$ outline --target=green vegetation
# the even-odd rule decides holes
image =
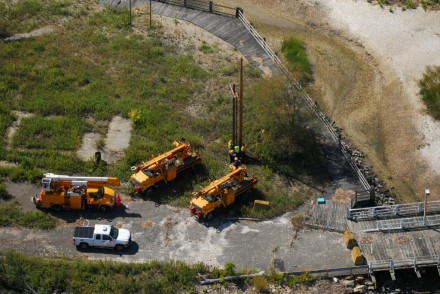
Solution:
[[[204,41],[203,41],[201,46],[200,44],[199,50],[205,54],[213,53],[214,51],[214,49],[208,44]]]
[[[238,81],[238,62],[219,64],[218,69],[206,73],[192,54],[181,55],[173,44],[168,44],[159,25],[140,34],[127,27],[127,10],[122,8],[90,9],[83,2],[50,0],[21,0],[11,5],[8,1],[0,0],[0,30],[4,36],[24,32],[52,24],[55,32],[28,39],[0,43],[0,79],[1,111],[0,128],[4,134],[16,118],[14,111],[23,111],[33,115],[23,119],[10,143],[0,139],[0,160],[18,163],[16,167],[0,167],[0,174],[12,180],[37,182],[43,173],[78,174],[101,176],[110,175],[127,182],[131,173],[130,167],[144,161],[150,156],[169,150],[172,141],[184,137],[202,154],[203,165],[188,177],[173,182],[175,191],[161,191],[158,202],[187,207],[192,191],[227,173],[227,142],[230,138],[231,110],[229,91],[225,90],[227,86]],[[245,89],[244,139],[257,164],[248,166],[248,171],[259,178],[257,190],[242,197],[233,210],[238,215],[269,218],[300,205],[310,191],[306,188],[295,194],[290,191],[286,177],[299,179],[303,182],[327,180],[325,161],[318,149],[314,131],[306,126],[309,117],[296,108],[293,97],[288,97],[284,79],[277,78],[267,81],[262,79],[257,69],[246,66],[244,72],[246,82]],[[130,145],[125,151],[124,157],[114,165],[94,165],[93,160],[83,161],[76,156],[85,132],[93,132],[103,135],[111,118],[116,115],[131,119],[133,127]],[[283,50],[296,74],[303,72],[306,81],[312,78],[302,42],[293,39],[285,42]],[[252,209],[254,199],[270,200],[270,207],[264,210]],[[204,42],[198,49],[207,55],[215,50]],[[97,147],[103,148],[104,142],[101,138]]]
[[[187,265],[181,262],[124,263],[105,261],[86,261],[78,259],[46,259],[21,255],[14,253],[2,253],[0,257],[0,287],[10,293],[24,293],[32,290],[39,293],[194,293],[197,282],[197,273],[204,274],[208,272],[208,267],[202,264]]]
[[[8,203],[0,205],[0,226],[5,227],[13,225],[16,225],[28,228],[39,229],[53,229],[56,225],[56,219],[49,214],[40,211],[26,212],[21,211],[21,210],[16,202],[8,202]]]
[[[159,262],[155,261],[146,263],[124,263],[109,261],[93,261],[76,258],[47,258],[27,256],[11,252],[0,252],[0,287],[8,293],[25,293],[29,292],[48,293],[182,293],[195,293],[201,275],[210,278],[219,278],[243,274],[248,272],[236,272],[234,264],[228,263],[221,269],[209,267],[201,263],[190,265],[180,262]],[[298,276],[289,276],[273,271],[269,276],[260,276],[249,279],[244,282],[247,287],[252,286],[261,293],[268,293],[270,284],[290,286],[311,284],[315,279],[306,272]],[[222,283],[227,286],[226,282]]]
[[[289,67],[289,69],[297,79],[305,83],[311,82],[313,79],[313,75],[311,67],[306,54],[304,45],[303,41],[295,38],[291,38],[283,41],[281,48],[281,51],[287,60]]]
[[[316,279],[307,272],[302,273],[304,274],[298,275],[293,275],[291,276],[287,279],[285,284],[290,287],[292,287],[298,285],[305,285],[312,282],[316,280]]]
[[[440,67],[434,67],[428,66],[425,71],[423,75],[422,79],[419,80],[418,84],[420,88],[420,93],[430,115],[436,120],[440,120]]]
[[[0,200],[8,200],[12,197],[11,196],[7,191],[6,187],[4,183],[0,183]]]
[[[375,0],[377,1],[371,0],[366,0],[370,3],[372,3],[377,2],[381,7],[388,6],[397,6],[402,8],[402,10],[411,9],[415,9],[420,5],[421,5],[423,9],[428,10],[428,9],[432,10],[436,10],[440,9],[440,0]],[[390,7],[390,12],[394,12],[393,11]]]

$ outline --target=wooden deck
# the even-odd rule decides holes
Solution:
[[[239,19],[221,15],[213,14],[206,12],[157,2],[153,2],[152,5],[153,14],[165,16],[187,21],[207,31],[233,46],[237,49],[252,66],[259,69],[266,68],[275,73],[279,73],[279,70],[277,66],[259,44],[252,35],[245,27]]]
[[[364,257],[369,265],[372,271],[388,270],[393,274],[394,269],[413,268],[417,272],[417,267],[432,266],[440,266],[440,226],[423,227],[412,230],[408,229],[404,230],[392,230],[374,231],[378,228],[377,220],[354,221],[347,218],[349,205],[333,203],[329,200],[324,204],[315,204],[309,215],[305,220],[306,225],[334,231],[343,231],[348,230],[352,231]],[[398,217],[392,220],[398,222],[404,218]]]

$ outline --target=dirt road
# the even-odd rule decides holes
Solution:
[[[296,271],[336,267],[348,267],[352,265],[350,251],[343,246],[341,233],[329,232],[308,229],[295,233],[289,221],[294,211],[272,220],[260,222],[230,219],[226,216],[220,216],[207,224],[202,224],[190,217],[188,209],[180,209],[164,205],[158,206],[153,202],[140,199],[132,200],[128,197],[124,197],[122,206],[104,214],[92,209],[81,211],[45,212],[54,214],[59,220],[59,225],[53,230],[43,231],[18,228],[0,228],[0,251],[11,250],[27,254],[43,256],[76,257],[87,259],[108,259],[117,261],[132,262],[155,260],[163,261],[178,260],[190,263],[201,262],[211,265],[221,267],[229,261],[241,268],[250,268],[268,271],[271,266],[281,271]],[[104,249],[90,249],[79,252],[72,243],[73,230],[76,225],[93,225],[97,223],[113,225],[131,230],[133,242],[129,249],[121,253],[114,250]],[[30,198],[39,191],[39,187],[27,184],[8,183],[8,190],[15,193],[14,198],[25,211],[37,211]]]

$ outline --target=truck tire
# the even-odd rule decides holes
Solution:
[[[63,210],[63,207],[61,205],[57,204],[52,206],[52,210],[56,212],[59,212]]]
[[[79,248],[82,249],[87,249],[89,247],[88,243],[83,242],[79,244]]]
[[[122,251],[124,248],[124,246],[119,244],[115,246],[115,250],[118,251]]]
[[[109,207],[105,205],[101,205],[99,208],[99,211],[103,213],[106,213],[109,209]]]

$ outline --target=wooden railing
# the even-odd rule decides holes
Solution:
[[[238,17],[238,11],[243,11],[237,7],[235,8],[214,3],[214,1],[200,0],[152,0],[152,1],[164,3],[188,8],[207,12],[215,14],[234,17]]]

